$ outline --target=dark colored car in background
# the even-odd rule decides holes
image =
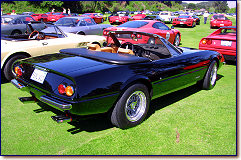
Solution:
[[[202,38],[199,44],[199,49],[204,50],[212,50],[216,51],[220,53],[224,56],[225,60],[229,60],[236,61],[236,40],[237,36],[236,31],[236,26],[229,26],[225,27],[222,27],[217,30],[209,35],[209,36]]]
[[[144,120],[148,112],[150,101],[161,96],[197,83],[204,89],[211,89],[215,86],[217,77],[217,71],[222,65],[223,59],[222,55],[214,51],[204,51],[186,48],[176,48],[166,40],[158,35],[132,31],[116,31],[109,34],[107,47],[101,48],[96,43],[95,48],[91,45],[91,50],[83,48],[69,49],[65,49],[56,54],[50,54],[17,61],[14,70],[17,78],[10,81],[18,88],[30,93],[32,97],[23,97],[19,98],[22,102],[38,100],[63,112],[63,115],[52,116],[52,119],[59,123],[64,122],[68,122],[80,118],[80,116],[104,113],[108,112],[113,125],[124,129],[136,126]],[[119,36],[126,37],[131,37],[137,44],[127,43],[121,44],[117,38]],[[137,43],[144,37],[148,37],[155,43]]]
[[[155,20],[163,22],[165,21],[159,16],[161,15],[147,15],[147,16],[142,19],[145,20]]]

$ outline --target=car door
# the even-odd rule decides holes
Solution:
[[[154,97],[152,98],[158,97],[163,95],[186,87],[196,83],[197,81],[202,79],[206,72],[207,66],[208,61],[204,61],[199,54],[184,54],[175,49],[175,47],[170,44],[168,44],[167,46],[166,44],[166,49],[170,52],[172,56],[169,58],[161,59],[154,61],[153,62],[152,68],[154,69],[154,73],[155,73],[152,80],[153,82],[153,93]]]
[[[101,29],[100,28],[95,22],[94,20],[90,18],[86,18],[85,20],[87,25],[89,28],[89,33],[92,35],[100,34]]]
[[[159,35],[166,39],[171,43],[173,43],[175,38],[175,34],[174,33],[169,27],[164,24],[160,22],[157,22],[152,25],[154,33]]]

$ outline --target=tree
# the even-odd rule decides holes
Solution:
[[[195,4],[193,3],[189,3],[188,5],[188,9],[193,9],[193,10],[197,8]]]

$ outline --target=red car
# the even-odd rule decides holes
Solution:
[[[122,24],[130,20],[131,20],[131,16],[129,15],[127,14],[129,13],[114,13],[108,18],[111,25],[116,24]]]
[[[236,26],[228,26],[226,27],[222,27],[212,33],[208,36],[204,38],[202,38],[199,44],[199,49],[204,50],[212,50],[216,51],[224,55],[225,60],[231,60],[236,61]]]
[[[46,14],[32,14],[31,16],[34,20],[38,21],[47,22],[48,20],[48,15]]]
[[[146,15],[144,14],[138,14],[133,16],[132,15],[132,20],[140,20],[146,17]]]
[[[86,13],[81,16],[87,16],[93,18],[91,19],[95,19],[93,20],[98,24],[99,23],[103,23],[104,21],[103,16],[99,16],[102,14],[94,13]]]
[[[215,14],[215,16],[214,14],[210,20],[210,26],[211,30],[213,28],[217,28],[225,26],[232,26],[232,21],[230,20],[222,14]]]
[[[50,12],[46,13],[48,16],[48,21],[54,22],[58,20],[63,17],[70,16],[68,14],[61,12]]]
[[[196,18],[195,20],[192,16],[188,15],[182,15],[178,16],[179,17],[173,19],[173,21],[172,25],[175,26],[184,26],[195,27],[196,25]]]
[[[167,39],[168,41],[176,46],[177,46],[180,44],[181,38],[181,34],[178,30],[174,29],[171,29],[166,25],[162,22],[154,20],[133,20],[135,21],[130,21],[120,25],[116,27],[113,27],[107,28],[103,31],[103,35],[106,36],[110,30],[111,31],[134,31],[143,32],[155,34],[162,36],[162,37]],[[124,40],[126,42],[130,42],[134,44],[136,43],[135,41],[131,39],[131,35],[130,37],[124,37],[120,38],[124,44]],[[142,39],[145,43],[149,40],[144,37],[138,37],[138,36],[136,37]],[[140,40],[138,40],[138,42],[139,44]]]

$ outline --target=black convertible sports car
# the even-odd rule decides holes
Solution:
[[[217,52],[205,50],[204,51],[187,48],[175,47],[162,37],[154,34],[130,31],[113,31],[108,34],[106,47],[102,48],[95,44],[89,45],[88,49],[83,48],[65,49],[61,50],[59,54],[52,54],[36,57],[26,59],[16,62],[14,70],[16,78],[11,81],[18,89],[28,91],[33,97],[24,97],[18,98],[22,101],[30,101],[39,100],[55,108],[64,112],[65,114],[51,117],[56,121],[61,122],[70,121],[83,115],[88,115],[108,112],[110,114],[111,122],[116,126],[124,129],[135,126],[142,122],[148,111],[150,100],[197,83],[204,89],[212,89],[216,83],[217,74],[217,70],[221,67],[224,60],[223,56]],[[121,43],[117,37],[122,37]]]

